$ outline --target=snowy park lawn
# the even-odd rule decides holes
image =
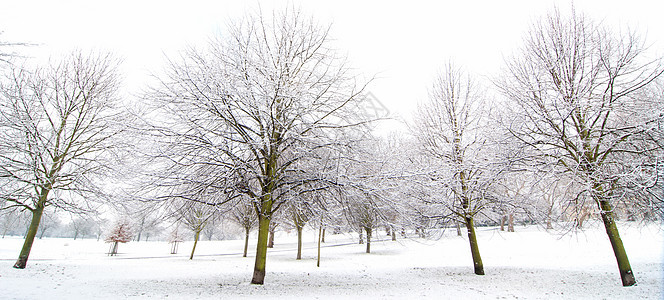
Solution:
[[[302,261],[295,261],[295,236],[283,233],[277,235],[275,248],[268,250],[267,275],[263,286],[249,284],[253,270],[254,257],[242,258],[243,241],[200,241],[193,261],[187,259],[193,242],[182,242],[177,255],[170,255],[170,245],[166,242],[133,242],[119,245],[119,256],[111,257],[106,255],[110,245],[94,240],[50,239],[36,240],[26,270],[12,269],[23,240],[17,237],[0,238],[0,299],[116,299],[139,298],[168,299],[250,299],[254,298],[309,299],[416,299],[420,298],[459,299],[661,299],[663,284],[663,255],[664,241],[661,225],[655,224],[643,228],[627,223],[620,223],[619,228],[638,283],[635,287],[622,287],[609,242],[602,228],[592,224],[584,232],[563,236],[548,233],[536,227],[517,227],[515,233],[500,232],[494,228],[478,228],[478,239],[486,272],[485,276],[474,276],[468,242],[450,230],[439,240],[404,239],[394,242],[388,240],[372,243],[372,254],[365,254],[365,245],[357,245],[354,237],[347,235],[328,235],[322,251],[321,268],[316,267],[315,232],[306,232]]]

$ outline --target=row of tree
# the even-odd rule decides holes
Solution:
[[[324,228],[351,228],[367,238],[367,253],[376,227],[389,228],[392,235],[401,228],[413,228],[424,237],[427,228],[466,227],[476,275],[485,274],[475,231],[476,222],[529,220],[552,226],[562,219],[578,227],[588,216],[598,215],[604,225],[617,260],[623,285],[630,286],[636,283],[615,222],[623,213],[627,219],[661,219],[664,102],[661,57],[653,56],[636,33],[617,34],[573,11],[567,18],[556,11],[532,25],[519,52],[506,61],[504,73],[487,85],[451,62],[444,66],[430,89],[429,100],[419,104],[408,134],[381,136],[372,133],[379,122],[366,101],[368,80],[363,80],[329,44],[329,29],[291,9],[268,17],[256,13],[230,25],[226,35],[213,38],[206,47],[185,49],[177,59],[171,59],[155,84],[137,102],[119,98],[118,60],[109,54],[77,52],[46,67],[8,65],[0,87],[0,170],[2,210],[27,210],[33,215],[15,268],[24,268],[46,206],[74,213],[91,212],[108,205],[120,210],[148,212],[159,218],[174,218],[195,232],[195,242],[206,226],[221,215],[236,220],[245,230],[246,245],[251,227],[257,226],[257,246],[252,284],[264,283],[268,246],[278,221],[293,225],[300,237],[304,224],[314,224],[322,233]]]

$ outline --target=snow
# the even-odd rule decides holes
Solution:
[[[517,227],[515,233],[501,232],[493,228],[478,228],[478,239],[486,273],[485,277],[474,275],[468,243],[465,238],[457,237],[454,231],[447,231],[439,240],[403,239],[393,243],[382,233],[382,241],[372,243],[372,254],[365,254],[365,245],[359,245],[351,235],[328,235],[322,251],[321,268],[316,267],[315,232],[306,232],[302,261],[295,260],[295,234],[277,233],[275,248],[268,251],[267,273],[263,287],[249,284],[253,270],[253,257],[242,258],[243,241],[199,241],[194,259],[187,259],[194,241],[182,242],[178,255],[171,255],[169,242],[133,242],[119,245],[119,255],[114,257],[107,256],[109,244],[94,240],[50,239],[36,240],[27,268],[21,271],[12,268],[23,241],[19,236],[0,239],[0,299],[123,299],[130,298],[179,299],[355,299],[364,297],[370,299],[411,299],[424,298],[459,299],[661,299],[663,295],[664,240],[661,225],[653,224],[643,227],[621,222],[619,228],[638,283],[635,287],[622,287],[610,245],[600,225],[594,224],[583,232],[562,236],[549,233],[535,226]]]

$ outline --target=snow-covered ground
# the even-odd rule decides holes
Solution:
[[[372,254],[365,254],[365,245],[359,245],[349,235],[328,235],[322,251],[321,268],[316,268],[315,232],[308,232],[302,261],[295,261],[295,238],[284,233],[277,236],[275,248],[269,250],[265,286],[249,285],[253,267],[254,257],[241,258],[242,241],[200,241],[194,259],[187,259],[193,242],[181,243],[178,255],[170,255],[170,245],[165,242],[133,242],[119,245],[119,256],[111,257],[105,255],[110,245],[93,240],[51,239],[36,240],[27,268],[20,271],[12,268],[23,241],[17,237],[0,238],[0,299],[116,299],[139,298],[170,299],[249,299],[253,298],[312,299],[414,299],[421,298],[456,299],[661,299],[663,295],[664,234],[660,225],[650,225],[644,228],[622,223],[619,228],[639,285],[627,288],[622,287],[610,245],[601,227],[595,227],[574,235],[559,236],[548,233],[536,227],[517,227],[515,233],[500,232],[493,228],[480,228],[478,240],[486,272],[485,276],[474,276],[467,240],[448,231],[440,240],[404,239],[394,242],[388,240],[372,243]]]

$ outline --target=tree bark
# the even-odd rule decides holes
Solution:
[[[274,242],[275,226],[270,226],[269,233],[269,235],[267,247],[269,248],[273,248],[274,246]]]
[[[325,237],[326,229],[324,228],[322,229],[321,242],[324,243],[325,243]]]
[[[474,269],[474,273],[477,275],[484,275],[483,263],[481,258],[477,241],[472,217],[466,217],[465,221],[468,233],[468,235],[471,251],[473,261]]]
[[[190,256],[190,260],[192,260],[194,255],[195,250],[200,236],[200,231],[202,230],[196,230],[195,233],[195,238],[194,243]]]
[[[48,196],[49,190],[45,188],[42,188],[39,201],[36,206],[32,211],[32,219],[28,229],[22,249],[16,262],[13,267],[19,269],[23,269],[26,267],[30,252],[36,235],[38,231],[39,225],[42,217],[45,204]]]
[[[372,228],[368,227],[365,227],[366,235],[366,241],[367,239],[366,246],[366,253],[370,253],[371,249],[371,244]]]
[[[112,242],[111,245],[109,252],[109,256],[113,256],[117,254],[118,246],[119,241],[114,241],[116,242]]]
[[[299,260],[301,259],[302,249],[302,231],[303,227],[299,225],[296,225],[297,229],[298,242],[297,247],[297,254],[296,259]]]
[[[392,241],[396,241],[397,240],[396,236],[396,232],[394,228],[392,226],[391,231],[391,239]]]
[[[319,228],[318,240],[317,247],[317,267],[320,267],[321,249],[321,243],[323,239],[325,230],[324,230],[322,226],[320,227]]]
[[[245,228],[245,241],[244,248],[243,257],[247,257],[248,247],[250,232],[250,228],[246,227]]]
[[[178,243],[179,242],[175,241],[172,243],[171,254],[177,254],[178,248]]]
[[[263,284],[265,275],[266,267],[267,243],[269,232],[269,228],[270,218],[262,214],[259,214],[258,243],[257,244],[256,257],[254,271],[251,283],[254,284]]]
[[[616,225],[612,205],[607,201],[600,201],[601,214],[604,225],[615,255],[620,273],[623,286],[632,286],[636,284],[635,277],[633,273],[622,241],[620,237],[618,229]]]
[[[509,214],[508,225],[508,232],[514,232],[514,218],[512,213]]]

